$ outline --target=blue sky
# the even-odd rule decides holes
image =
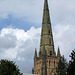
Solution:
[[[11,27],[15,28],[24,29],[26,31],[28,30],[33,26],[37,28],[42,26],[34,23],[28,22],[23,19],[16,19],[12,17],[12,15],[7,16],[10,18],[0,20],[0,30],[3,28]]]
[[[38,52],[39,51],[40,39],[41,30],[42,22],[43,8],[44,0],[0,0],[0,59],[6,59],[16,61],[16,63],[19,67],[22,73],[31,73],[33,65],[34,64],[33,61],[34,51],[36,47]],[[54,39],[55,51],[57,52],[58,45],[63,56],[64,54],[68,61],[69,60],[69,56],[71,52],[72,49],[75,49],[75,0],[48,0],[51,21]]]

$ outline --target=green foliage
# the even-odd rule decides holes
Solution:
[[[75,50],[73,50],[70,56],[71,58],[71,60],[69,62],[69,66],[67,70],[68,75],[75,75]]]
[[[64,55],[62,58],[61,56],[58,64],[58,68],[56,68],[56,75],[67,75],[67,71],[68,63],[67,64],[65,57],[64,59]]]
[[[58,64],[58,68],[56,68],[56,74],[54,75],[75,75],[75,50],[72,50],[71,56],[70,54],[71,60],[70,59],[69,64],[67,63],[65,58],[63,57],[61,57]]]
[[[20,71],[17,66],[16,64],[15,66],[15,62],[6,60],[1,60],[0,63],[0,75],[22,75],[20,72]]]

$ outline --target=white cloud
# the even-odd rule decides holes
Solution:
[[[27,72],[31,72],[31,69],[33,65],[33,61],[34,51],[36,47],[39,51],[40,34],[40,30],[42,30],[40,28],[36,29],[33,27],[31,27],[30,30],[29,29],[26,33],[23,29],[19,29],[7,28],[3,28],[0,32],[0,59],[9,59],[15,61],[16,61],[16,62],[20,67],[21,71],[26,73]],[[28,68],[29,65],[30,69],[29,70],[25,68]],[[32,65],[30,65],[31,62]],[[25,64],[26,62],[27,64]],[[26,65],[28,64],[28,66]],[[23,66],[24,65],[26,66]]]
[[[42,0],[0,0],[0,18],[5,18],[3,19],[8,18],[9,18],[9,14],[10,15],[15,18],[19,18],[18,19],[20,18],[22,20],[35,23],[40,24],[42,20],[43,7],[44,1]],[[75,24],[75,20],[74,22],[75,18],[75,13],[74,15],[75,11],[74,9],[75,7],[75,1],[73,0],[48,0],[49,4],[50,14],[51,14],[52,24],[64,23],[65,24]]]
[[[52,23],[56,25],[57,24],[66,24],[64,25],[71,24],[72,25],[73,24],[74,26],[75,22],[74,20],[75,18],[75,13],[74,15],[75,11],[74,9],[75,7],[75,1],[73,0],[50,0],[49,3],[50,10],[51,14]]]
[[[41,4],[43,1],[40,2],[40,0],[39,1],[36,1],[34,0],[32,1],[32,0],[3,0],[4,1],[0,0],[0,18],[4,18],[5,19],[9,17],[9,15],[12,15],[12,17],[14,17],[14,18],[20,18],[26,20],[26,21],[35,22],[36,23],[37,22],[38,23],[40,21],[41,22],[41,14],[40,13],[42,13],[42,8],[40,12],[40,7],[43,7],[42,4]],[[37,16],[39,16],[38,18]],[[39,11],[38,10],[39,10]],[[37,15],[37,16],[36,16]],[[33,19],[32,18],[33,18]],[[40,20],[39,19],[40,19]],[[38,20],[39,20],[39,21]]]
[[[35,40],[38,40],[37,33],[39,35],[40,32],[39,31],[41,30],[39,28],[38,29],[36,29],[33,27],[29,30],[26,33],[24,30],[21,29],[13,29],[13,28],[4,28],[1,30],[1,34],[0,34],[0,49],[3,53],[2,57],[0,57],[0,58],[3,58],[3,55],[4,55],[4,57],[6,57],[6,58],[11,58],[12,59],[17,57],[18,52],[21,53],[24,51],[26,47],[24,46],[26,44],[26,46],[28,47],[27,45],[28,45],[28,43],[33,43],[34,41],[36,42]],[[30,42],[29,42],[30,41]],[[1,53],[2,54],[2,53]],[[4,54],[5,53],[5,54]],[[10,56],[10,57],[9,56]]]
[[[59,25],[55,25],[53,29],[54,31],[54,38],[55,46],[56,50],[59,45],[60,48],[61,54],[66,56],[66,57],[69,61],[69,56],[72,50],[75,49],[74,44],[75,46],[75,38],[74,40],[75,34],[75,27],[70,25],[63,25],[57,24]]]
[[[8,14],[4,13],[0,13],[0,18],[4,19],[8,19]]]

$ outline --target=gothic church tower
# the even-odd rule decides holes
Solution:
[[[50,18],[48,4],[47,0],[44,0],[44,5],[43,14],[42,27],[41,34],[40,47],[39,56],[37,56],[37,52],[35,48],[34,64],[34,69],[33,67],[32,72],[33,74],[46,75],[54,75],[52,74],[56,73],[56,68],[58,65],[57,64],[59,61],[61,55],[60,54],[59,46],[58,49],[57,55],[56,57],[56,53],[54,49],[54,45],[52,31]]]

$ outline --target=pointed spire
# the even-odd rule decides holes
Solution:
[[[34,59],[37,58],[37,52],[35,47],[35,54]]]
[[[43,15],[43,22],[41,23],[45,24],[43,23],[48,23],[49,25],[50,21],[50,17],[49,12],[48,4],[47,0],[44,0],[44,4]]]
[[[49,53],[51,50],[52,52],[52,56],[55,55],[54,50],[54,45],[53,38],[51,25],[50,18],[48,5],[48,1],[46,0],[44,0],[44,4],[43,15],[42,28],[41,32],[41,36],[40,47],[40,51],[42,55],[44,48],[43,50],[45,44],[46,55],[50,56],[48,55],[51,55]],[[49,52],[47,52],[48,50]]]
[[[60,57],[61,56],[59,46],[58,47],[57,57]]]

